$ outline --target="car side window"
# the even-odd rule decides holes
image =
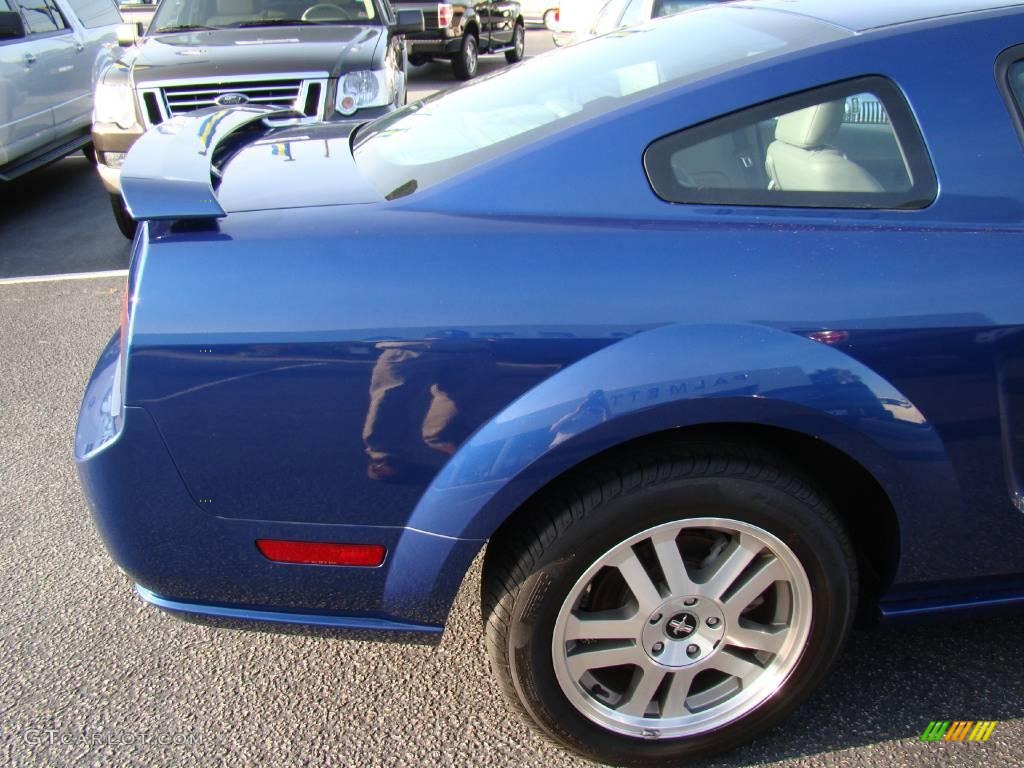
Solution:
[[[121,23],[121,19],[119,9],[112,0],[67,0],[69,4],[77,17],[86,28],[93,28]]]
[[[919,130],[905,99],[892,82],[871,76],[833,85],[754,106],[662,138],[648,146],[643,161],[652,189],[663,200],[673,203],[766,206],[900,209],[927,207],[938,193],[935,177]]]
[[[17,0],[22,12],[28,34],[43,34],[66,29],[68,26],[61,13],[52,0]]]

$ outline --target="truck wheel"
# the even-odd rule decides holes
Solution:
[[[127,209],[121,195],[111,195],[110,200],[115,220],[119,229],[124,236],[130,240],[134,239],[137,227],[137,222],[132,218]]]
[[[488,654],[505,695],[551,739],[593,760],[616,765],[679,764],[728,750],[776,726],[825,679],[847,635],[856,605],[857,569],[849,537],[830,504],[796,471],[770,456],[737,445],[668,445],[632,456],[557,488],[494,537],[484,565],[483,600]]]
[[[505,57],[508,63],[513,64],[519,62],[524,58],[525,50],[525,28],[522,22],[516,22],[513,35],[513,47],[505,52]]]
[[[464,81],[472,78],[476,75],[478,66],[478,46],[476,36],[468,30],[463,37],[459,52],[452,57],[451,61],[456,79]]]
[[[417,67],[422,66],[430,62],[432,58],[425,54],[409,54],[408,59],[410,64]]]
[[[92,143],[87,143],[82,149],[83,154],[92,165],[96,165],[96,154],[94,146]]]

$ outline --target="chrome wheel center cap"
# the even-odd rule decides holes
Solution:
[[[715,599],[691,597],[671,598],[650,615],[643,631],[641,641],[648,656],[656,665],[672,668],[689,667],[703,662],[716,652],[725,634],[725,619],[723,611]]]
[[[671,639],[676,640],[681,640],[690,636],[697,628],[698,619],[691,612],[681,612],[672,617],[665,623],[664,627],[666,635]]]

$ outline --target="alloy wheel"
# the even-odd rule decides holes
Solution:
[[[744,522],[720,518],[695,518],[654,526],[618,544],[595,561],[570,589],[556,619],[551,654],[558,685],[570,703],[587,718],[610,731],[642,738],[678,737],[707,732],[739,719],[763,704],[783,685],[799,661],[811,630],[811,589],[804,567],[789,547],[770,532]]]

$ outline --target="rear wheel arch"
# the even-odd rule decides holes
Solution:
[[[727,423],[678,428],[650,434],[622,443],[586,459],[552,479],[515,508],[489,538],[484,555],[485,586],[488,569],[500,560],[504,551],[515,546],[523,530],[536,525],[545,507],[562,503],[591,477],[596,477],[609,468],[629,463],[633,457],[681,445],[704,446],[711,452],[717,447],[736,448],[774,460],[805,479],[834,507],[852,542],[860,574],[860,620],[865,623],[874,617],[877,600],[891,585],[900,561],[900,526],[893,503],[880,483],[859,461],[830,444],[805,434],[781,428],[754,424]],[[482,606],[486,614],[486,594]]]

